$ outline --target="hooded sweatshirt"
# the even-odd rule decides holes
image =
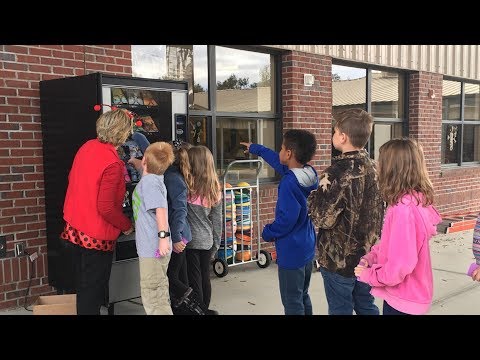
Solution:
[[[318,187],[318,175],[312,166],[306,165],[302,168],[289,169],[280,163],[279,154],[261,145],[251,143],[249,152],[260,156],[282,176],[278,189],[278,198],[275,211],[275,220],[263,228],[262,236],[265,241],[275,241],[278,267],[288,269],[297,269],[304,266],[314,258],[315,252],[315,230],[307,209],[307,198],[311,191]]]
[[[368,268],[363,271],[358,279],[372,286],[371,294],[384,300],[395,309],[408,314],[419,315],[424,314],[429,310],[433,296],[433,278],[429,242],[432,236],[436,234],[436,226],[441,220],[440,215],[432,205],[424,207],[418,204],[414,196],[406,193],[398,203],[387,208],[380,242],[372,247],[371,252],[362,257],[368,261]],[[422,193],[415,193],[419,199],[423,199]]]

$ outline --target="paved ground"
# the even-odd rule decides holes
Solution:
[[[480,284],[471,280],[465,273],[473,258],[471,247],[472,230],[451,234],[444,234],[438,235],[431,240],[431,246],[434,275],[434,300],[429,314],[436,315],[480,315]],[[283,315],[283,310],[278,289],[277,268],[275,262],[265,269],[260,269],[254,262],[237,266],[229,267],[229,272],[224,278],[218,278],[212,273],[212,295],[211,308],[218,310],[220,314],[231,315]],[[321,274],[316,272],[312,276],[310,291],[314,310],[314,314],[323,315],[327,314],[327,306],[323,289],[323,284]],[[145,314],[139,298],[128,302],[123,302],[116,305],[115,315],[130,315]],[[21,307],[20,309],[1,311],[0,315],[32,314]],[[377,298],[377,305],[381,305],[382,301]]]

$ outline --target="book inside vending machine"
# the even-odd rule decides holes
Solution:
[[[126,164],[128,174],[125,178],[126,184],[126,192],[123,207],[123,212],[133,220],[132,197],[133,190],[140,179],[140,174],[126,162],[132,157],[141,158],[146,147],[150,143],[158,141],[186,140],[188,109],[188,83],[184,81],[161,80],[109,75],[100,73],[93,73],[88,75],[40,81],[40,99],[44,157],[45,199],[47,231],[48,271],[49,284],[57,289],[58,293],[73,293],[73,271],[69,262],[62,254],[62,241],[59,236],[63,229],[63,204],[68,183],[68,175],[76,152],[86,141],[96,138],[96,121],[102,112],[111,111],[112,107],[128,109],[136,114],[133,135],[117,149],[118,155]],[[109,287],[106,291],[106,303],[109,307],[109,313],[113,312],[115,303],[140,296],[138,262],[135,244],[135,232],[128,236],[121,234],[117,241],[111,272]]]

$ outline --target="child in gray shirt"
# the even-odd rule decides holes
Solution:
[[[168,214],[167,191],[164,184],[163,173],[172,164],[174,157],[171,145],[165,142],[157,142],[148,146],[141,162],[143,173],[142,178],[135,188],[132,198],[136,232],[135,236],[137,252],[139,257],[140,277],[140,283],[142,302],[147,315],[172,315],[170,302],[167,272],[172,247],[168,224]]]

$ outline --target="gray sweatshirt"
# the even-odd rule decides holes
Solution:
[[[222,228],[222,202],[220,201],[212,207],[208,207],[202,199],[198,198],[193,201],[189,198],[187,201],[188,212],[187,217],[190,227],[192,235],[192,240],[187,245],[187,249],[209,250],[211,249],[214,251],[218,250],[220,244]]]

